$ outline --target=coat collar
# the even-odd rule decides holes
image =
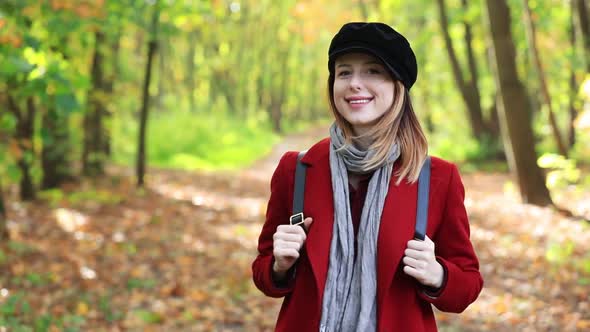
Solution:
[[[312,166],[327,157],[329,157],[330,138],[327,137],[315,144],[308,150],[304,156],[301,161],[309,166]]]

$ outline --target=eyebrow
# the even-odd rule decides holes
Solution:
[[[379,65],[383,65],[383,64],[377,61],[368,61],[362,64],[364,65],[375,64]],[[341,64],[340,64],[335,67],[339,68],[337,67],[343,67],[347,66],[349,67],[352,65],[345,63]]]

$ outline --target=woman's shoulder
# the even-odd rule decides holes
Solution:
[[[298,156],[300,152],[304,152],[304,156],[302,162],[306,164],[312,164],[323,157],[329,156],[329,146],[330,138],[324,138],[311,146],[308,150],[296,151],[288,151],[283,154],[279,163],[279,167],[284,167],[287,169],[294,169],[296,165],[296,161]]]
[[[436,156],[431,156],[431,171],[432,177],[450,178],[451,177],[459,174],[456,164],[452,162]]]

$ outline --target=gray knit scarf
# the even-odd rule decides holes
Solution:
[[[363,151],[352,145],[346,145],[341,129],[334,123],[330,129],[331,144],[330,149],[330,160],[334,205],[334,220],[327,278],[324,290],[320,326],[320,332],[376,331],[376,294],[377,280],[376,255],[379,226],[385,199],[387,194],[393,166],[400,154],[399,146],[394,144],[385,163],[367,171],[362,169],[363,162],[375,155],[373,150]],[[358,173],[368,173],[374,171],[368,187],[367,195],[363,206],[357,240],[356,261],[354,251],[354,232],[351,215],[349,196],[349,184],[347,171]]]

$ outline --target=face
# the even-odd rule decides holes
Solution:
[[[394,82],[386,68],[378,58],[366,53],[348,53],[337,58],[335,62],[335,73],[333,89],[334,103],[339,114],[350,123],[356,135],[363,135],[376,121],[392,107],[394,96]]]

